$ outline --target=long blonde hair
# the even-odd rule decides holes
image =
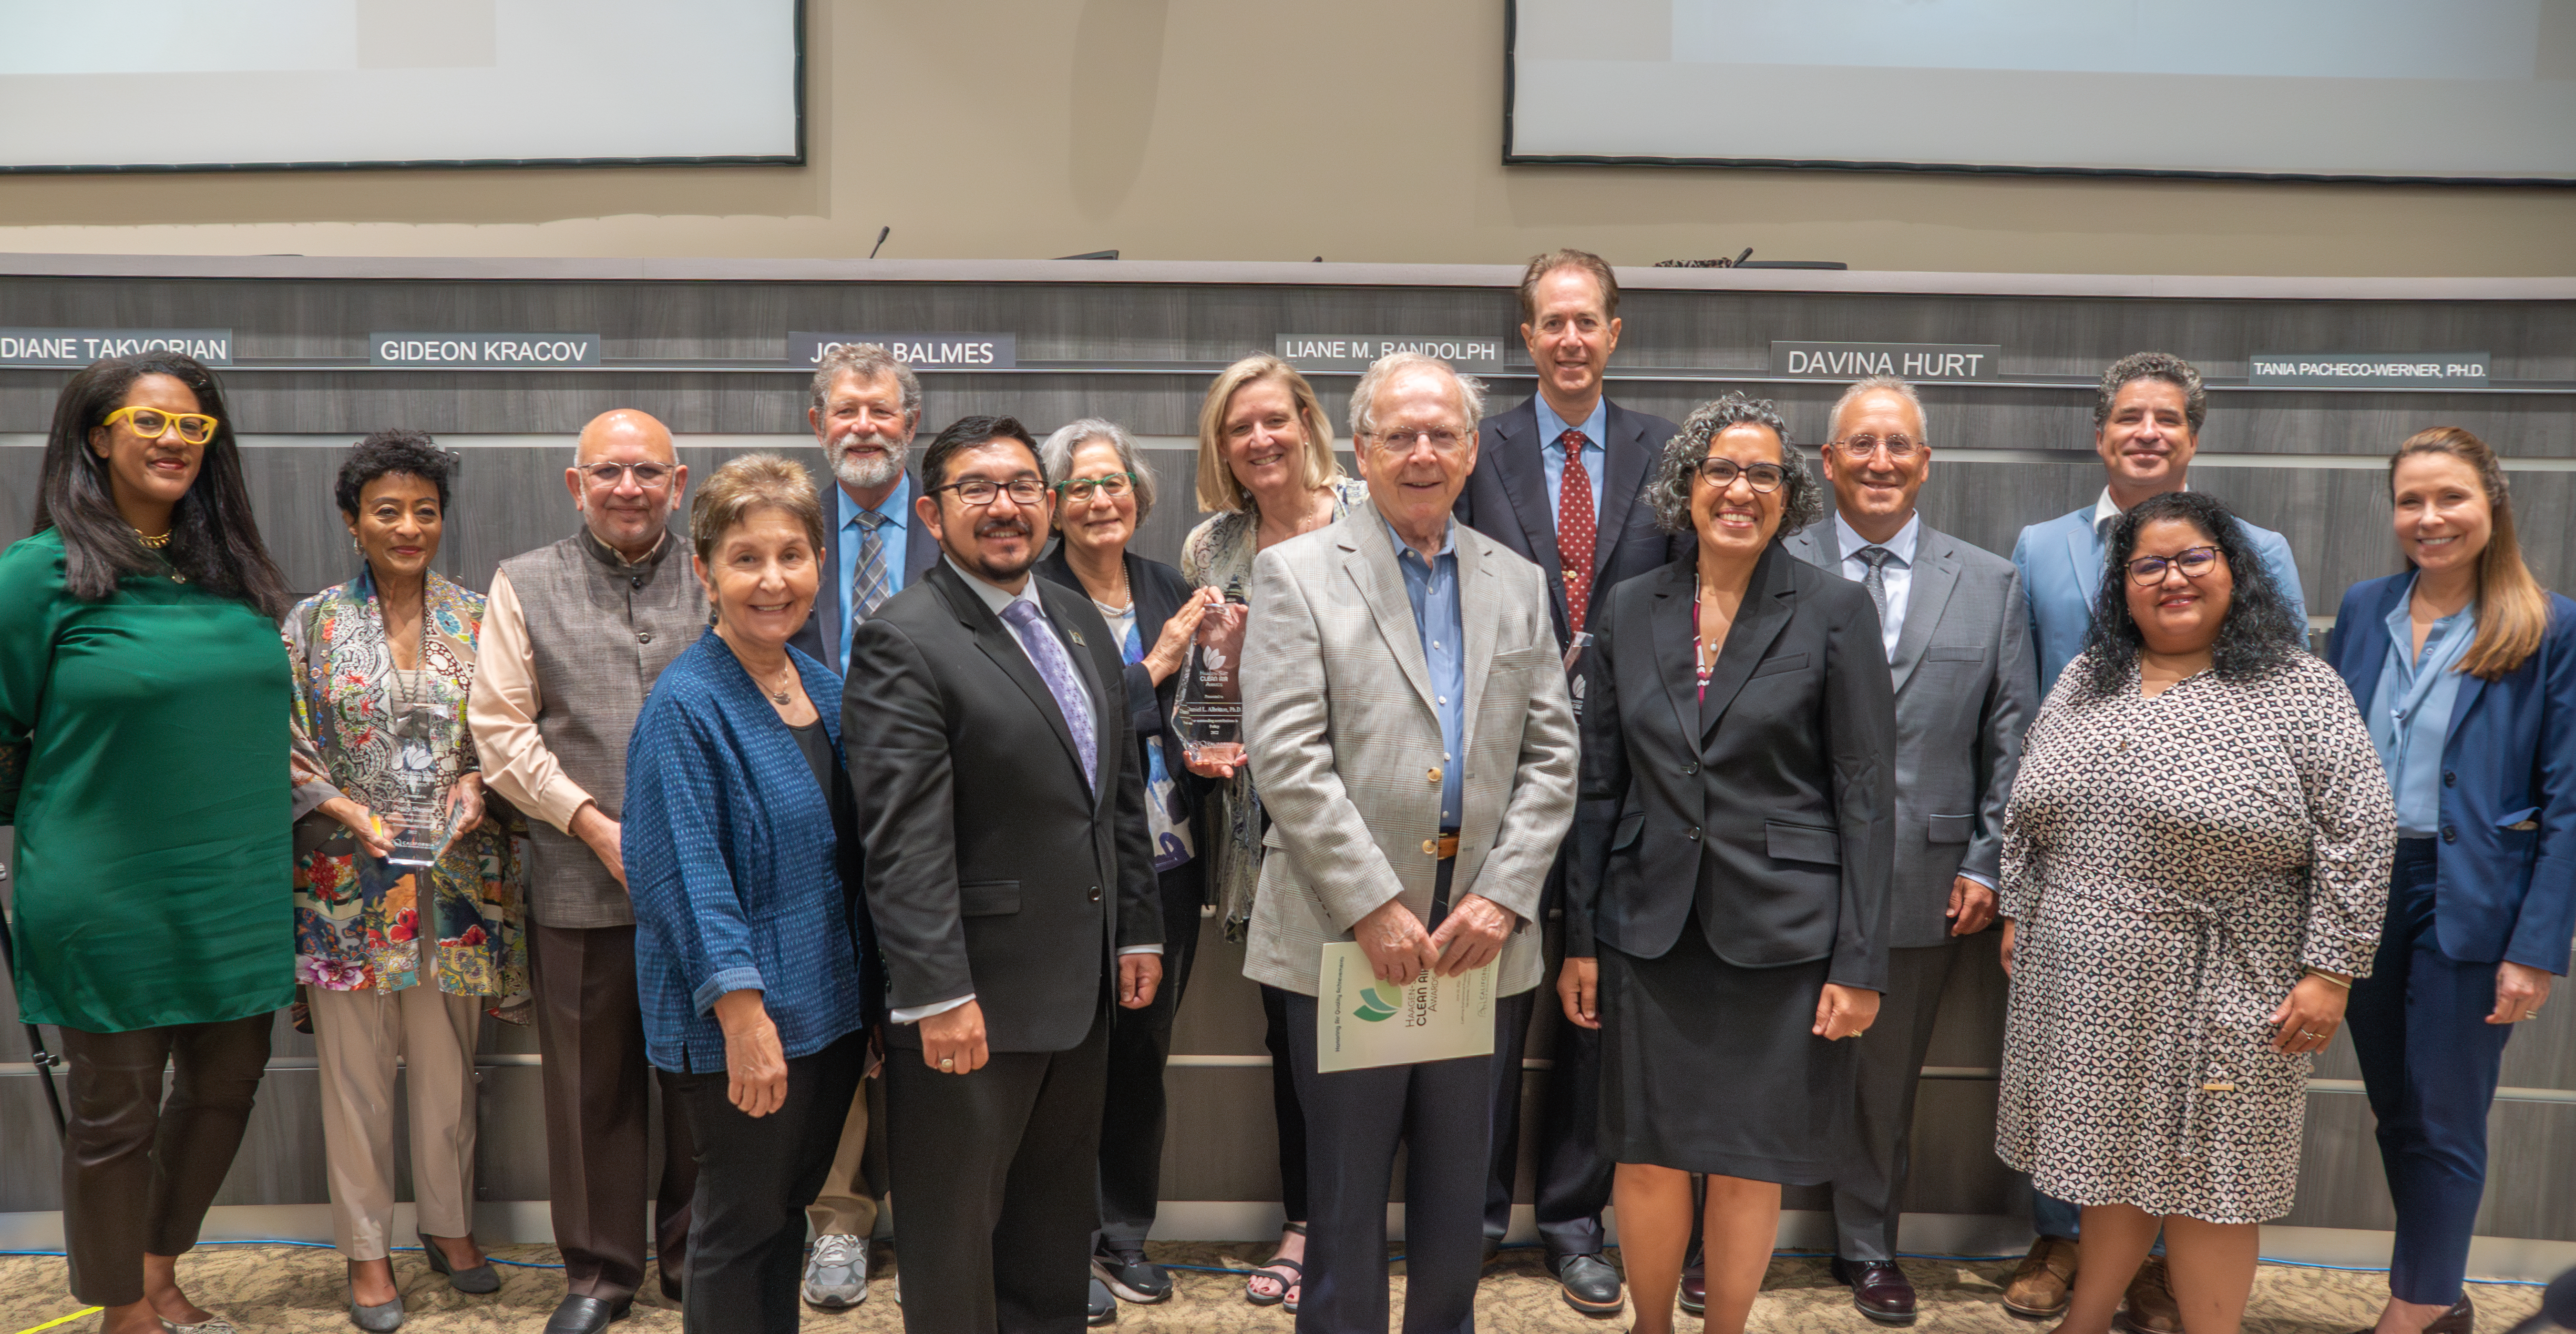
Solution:
[[[1233,477],[1224,455],[1223,424],[1233,396],[1248,384],[1274,378],[1290,391],[1305,439],[1301,484],[1310,491],[1345,476],[1335,456],[1331,425],[1311,385],[1293,366],[1271,354],[1257,354],[1241,359],[1219,374],[1209,387],[1199,417],[1199,443],[1196,491],[1200,511],[1214,513],[1242,512],[1250,508],[1250,496]]]
[[[2397,466],[2409,457],[2439,454],[2459,459],[2475,471],[2491,511],[2491,535],[2478,560],[2476,634],[2458,669],[2491,682],[2517,670],[2538,648],[2547,630],[2550,611],[2547,592],[2529,572],[2517,541],[2506,476],[2493,449],[2467,429],[2447,426],[2421,430],[2399,446],[2388,467],[2392,494]]]

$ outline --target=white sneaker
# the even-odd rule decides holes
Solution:
[[[800,1294],[805,1302],[821,1310],[834,1311],[850,1309],[866,1300],[870,1244],[868,1238],[839,1234],[826,1234],[815,1239],[804,1273]]]

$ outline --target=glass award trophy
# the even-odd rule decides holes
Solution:
[[[1231,598],[1209,607],[1200,619],[1186,669],[1178,711],[1184,719],[1183,744],[1189,759],[1202,763],[1232,765],[1243,764],[1242,701],[1238,671],[1248,611],[1246,604]]]
[[[438,759],[458,745],[461,722],[453,703],[399,703],[393,710],[388,726],[396,745],[389,801],[378,813],[391,833],[391,848],[386,861],[395,866],[425,866],[433,864],[454,835],[453,780]]]

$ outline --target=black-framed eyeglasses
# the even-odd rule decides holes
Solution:
[[[1854,435],[1834,443],[1846,458],[1855,463],[1866,463],[1882,446],[1892,459],[1900,462],[1909,460],[1925,446],[1923,442],[1903,434],[1899,433],[1881,437],[1869,434]]]
[[[600,462],[579,469],[593,484],[605,487],[614,487],[620,484],[630,473],[638,487],[649,489],[658,487],[668,480],[674,470],[669,466],[649,462],[627,464]]]
[[[2152,586],[2163,581],[2168,568],[2176,569],[2188,580],[2196,581],[2206,575],[2223,557],[2223,552],[2215,546],[2204,545],[2184,549],[2170,557],[2146,556],[2133,559],[2126,565],[2130,579],[2139,586]]]
[[[1041,479],[1023,476],[1001,484],[982,478],[970,478],[929,489],[931,495],[944,491],[953,492],[964,506],[979,508],[989,506],[1005,491],[1017,505],[1031,506],[1041,503],[1047,494],[1048,488]]]
[[[1701,459],[1693,468],[1698,479],[1719,490],[1728,489],[1741,475],[1755,494],[1766,494],[1777,490],[1785,481],[1786,471],[1782,464],[1759,462],[1747,465],[1722,457],[1712,456]]]
[[[1092,478],[1069,479],[1055,483],[1053,489],[1063,497],[1077,503],[1088,503],[1095,490],[1114,500],[1128,495],[1133,488],[1135,479],[1131,473],[1119,472]]]
[[[1436,452],[1449,453],[1457,449],[1466,437],[1457,432],[1444,429],[1399,429],[1374,432],[1381,448],[1411,449],[1418,440],[1427,439]]]

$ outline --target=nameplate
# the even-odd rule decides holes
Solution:
[[[0,366],[25,367],[81,368],[103,358],[132,356],[155,351],[181,352],[208,366],[231,366],[232,329],[94,329],[0,328]]]
[[[1833,380],[1856,380],[1872,376],[1895,376],[1911,382],[1958,381],[1989,381],[1999,379],[2001,345],[1774,340],[1772,344],[1772,373],[1784,376]]]
[[[975,370],[1004,369],[1016,367],[1016,335],[1011,333],[964,332],[829,333],[792,332],[787,335],[787,359],[794,364],[810,367],[819,365],[826,354],[840,347],[873,344],[884,346],[895,359],[917,370]]]
[[[1383,357],[1404,351],[1435,357],[1461,370],[1502,371],[1505,342],[1499,338],[1430,335],[1410,336],[1307,334],[1281,334],[1276,339],[1276,355],[1300,370],[1365,370]]]
[[[599,367],[601,339],[597,333],[453,333],[381,332],[369,334],[370,364],[382,367],[461,367],[511,369],[570,366]]]
[[[2488,352],[2255,354],[2249,361],[2248,383],[2256,385],[2343,386],[2348,387],[2485,387],[2489,382],[2491,359]]]

